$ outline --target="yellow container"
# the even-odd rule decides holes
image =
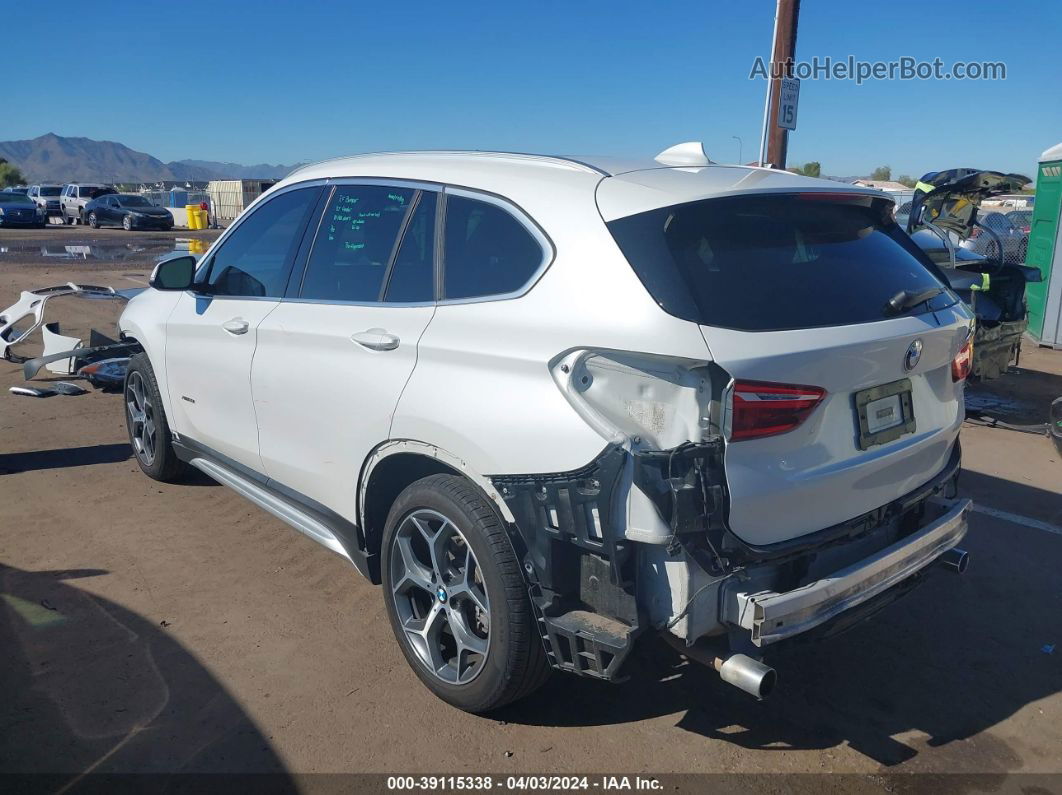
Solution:
[[[198,209],[196,213],[198,222],[197,229],[207,229],[209,225],[209,220],[208,211],[203,209]]]
[[[198,204],[190,204],[185,206],[187,218],[187,227],[191,230],[197,230],[203,228],[198,225],[199,219],[198,213],[199,209]]]

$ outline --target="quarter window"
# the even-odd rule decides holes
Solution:
[[[320,193],[319,187],[294,190],[280,194],[256,209],[235,228],[213,257],[207,281],[210,293],[220,296],[279,297],[283,295],[291,260],[301,240],[305,223]]]
[[[542,248],[528,230],[509,213],[497,205],[460,196],[449,195],[446,204],[444,259],[444,298],[449,299],[471,298],[510,293],[519,290],[530,280],[543,262]]]
[[[436,192],[425,191],[421,194],[405,232],[389,278],[384,298],[385,302],[422,302],[434,300],[434,267]]]
[[[415,193],[413,190],[386,186],[340,186],[335,191],[323,216],[313,249],[308,261],[300,295],[310,299],[361,302],[378,302],[385,275],[398,235]]]

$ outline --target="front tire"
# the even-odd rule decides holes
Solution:
[[[487,712],[529,695],[547,679],[550,672],[521,569],[502,520],[487,499],[468,481],[456,475],[433,475],[415,482],[402,492],[389,512],[382,542],[382,576],[386,607],[393,630],[405,658],[422,682],[441,699],[460,709],[475,713]]]
[[[123,389],[128,436],[137,462],[144,474],[153,479],[164,482],[174,482],[181,479],[187,470],[187,464],[178,458],[171,442],[171,435],[158,386],[146,353],[140,353],[131,357],[128,368]]]

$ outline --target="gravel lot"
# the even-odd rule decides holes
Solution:
[[[963,432],[965,493],[996,514],[975,513],[967,544],[973,560],[966,576],[941,573],[873,620],[826,644],[788,649],[776,662],[780,686],[768,702],[758,703],[648,637],[626,684],[611,686],[557,674],[538,695],[488,719],[460,713],[432,697],[409,670],[391,636],[380,592],[341,560],[226,489],[201,478],[182,485],[160,485],[142,476],[130,455],[119,397],[101,393],[38,400],[11,396],[6,387],[22,383],[20,367],[0,363],[0,771],[60,773],[151,771],[459,773],[849,772],[873,790],[888,789],[906,772],[987,774],[974,789],[995,788],[1008,772],[1062,773],[1062,461],[1047,438],[967,424]],[[19,290],[73,281],[127,287],[145,284],[154,257],[173,244],[174,235],[51,228],[27,233],[0,230],[0,307],[15,301]],[[1021,422],[1044,421],[1049,398],[1062,394],[1062,353],[1028,348],[1019,369],[991,389],[972,389],[984,412]],[[89,320],[103,330],[113,307],[63,298],[63,331]],[[127,247],[119,259],[85,259],[92,247]],[[830,779],[817,779],[808,789],[831,789]],[[45,255],[70,246],[70,259]],[[216,233],[186,233],[209,242]]]

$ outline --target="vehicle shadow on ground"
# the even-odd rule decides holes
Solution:
[[[0,476],[34,471],[116,463],[120,463],[132,459],[133,455],[132,449],[128,443],[116,443],[82,447],[0,454]],[[200,486],[215,487],[219,484],[201,471],[190,466],[179,482],[184,486]]]
[[[278,755],[253,720],[207,669],[165,630],[130,611],[68,583],[73,580],[108,574],[102,570],[26,571],[0,564],[0,705],[0,772],[50,775],[29,781],[32,787],[77,792],[81,774],[172,773],[274,773],[261,783],[271,792],[297,790]],[[166,790],[195,788],[194,779],[174,782]]]
[[[69,448],[0,454],[0,475],[32,471],[124,462],[132,457],[132,449],[128,443],[115,443]]]
[[[936,766],[949,759],[949,769],[1012,770],[1022,761],[1001,739],[984,732],[1030,704],[1062,690],[1057,654],[1046,653],[1042,647],[1062,642],[1062,612],[1057,610],[1058,578],[1062,549],[1059,537],[974,514],[964,546],[971,554],[971,568],[962,576],[937,568],[918,588],[847,633],[822,642],[781,649],[767,661],[779,672],[778,688],[763,703],[724,683],[707,667],[687,662],[657,637],[643,637],[637,656],[628,662],[631,679],[615,686],[556,673],[541,693],[491,716],[514,723],[557,726],[587,726],[629,722],[678,713],[677,726],[708,738],[762,751],[825,750],[846,744],[885,767],[913,761],[931,747]],[[955,742],[977,736],[972,746]]]

